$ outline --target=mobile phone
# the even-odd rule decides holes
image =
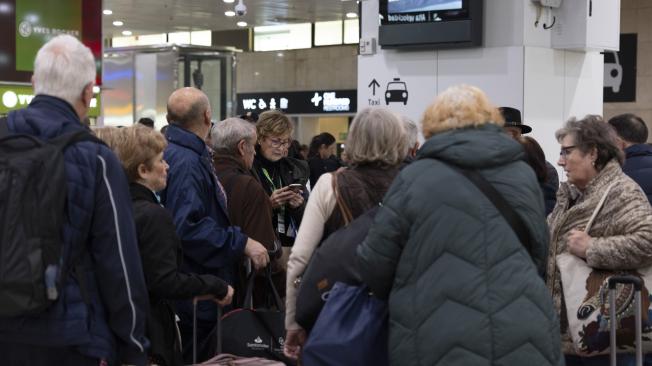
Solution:
[[[303,187],[301,184],[295,184],[297,183],[293,184],[288,185],[288,186],[291,190],[295,192],[299,192],[302,191]]]

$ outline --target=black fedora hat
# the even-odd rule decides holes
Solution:
[[[505,121],[505,127],[516,127],[521,129],[521,134],[526,134],[532,131],[531,127],[522,123],[521,112],[517,109],[510,107],[500,107],[499,110],[503,117]]]

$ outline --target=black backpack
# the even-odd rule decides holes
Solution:
[[[62,228],[65,216],[67,190],[63,151],[69,145],[82,141],[102,142],[87,131],[79,131],[62,135],[48,141],[43,141],[33,136],[25,134],[9,134],[6,118],[0,118],[0,317],[24,316],[41,312],[58,298],[64,279],[72,267],[63,260],[63,247]]]

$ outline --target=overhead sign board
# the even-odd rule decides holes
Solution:
[[[344,114],[355,113],[357,110],[357,90],[332,90],[330,91],[310,91],[288,92],[250,93],[242,93],[237,95],[237,114],[244,114],[248,112],[260,113],[267,110],[276,109],[280,110],[287,114]]]

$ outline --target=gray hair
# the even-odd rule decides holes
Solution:
[[[228,118],[215,124],[211,130],[211,146],[215,152],[230,155],[236,155],[238,150],[237,145],[243,139],[248,141],[252,144],[255,144],[256,140],[256,127],[251,123],[239,118]]]
[[[588,115],[581,119],[577,119],[573,117],[560,129],[556,131],[555,136],[560,143],[566,136],[570,136],[574,139],[574,144],[582,153],[587,154],[595,147],[597,151],[597,158],[595,162],[595,167],[599,172],[611,159],[616,159],[622,167],[624,160],[624,153],[618,148],[617,141],[617,135],[615,129],[609,124],[604,121],[600,115]]]
[[[370,108],[365,108],[356,115],[353,121],[347,138],[346,147],[347,159],[351,165],[357,165],[367,163],[377,163],[383,165],[396,165],[400,163],[405,159],[407,152],[407,141],[405,129],[399,117],[388,109],[381,107],[372,107]]]
[[[417,142],[418,138],[418,127],[416,123],[411,119],[403,115],[401,117],[406,133],[407,139],[407,148],[408,150],[414,147]]]
[[[95,81],[96,73],[95,61],[90,49],[74,37],[67,35],[60,35],[53,38],[40,48],[35,58],[33,78],[34,90],[36,95],[43,94],[58,97],[74,105],[80,98],[82,92],[87,85]]]

